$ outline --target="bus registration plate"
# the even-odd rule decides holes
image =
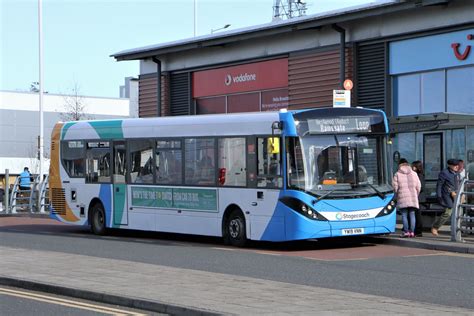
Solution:
[[[342,229],[342,235],[353,235],[364,234],[364,228],[353,228],[349,229]]]

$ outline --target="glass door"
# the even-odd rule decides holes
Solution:
[[[113,166],[114,164],[113,173],[113,213],[114,225],[127,225],[128,223],[127,201],[126,194],[126,172],[127,174],[126,143],[123,141],[115,141],[113,147],[114,159]]]

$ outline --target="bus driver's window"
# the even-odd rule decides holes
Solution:
[[[278,188],[282,187],[283,181],[281,174],[281,162],[280,139],[279,137],[267,137],[265,138],[257,138],[258,150],[257,149],[258,165],[258,169],[257,176],[258,180],[257,185],[259,187]]]

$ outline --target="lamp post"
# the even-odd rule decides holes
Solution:
[[[197,0],[194,0],[193,7],[194,25],[194,31],[193,36],[196,37],[197,20]]]
[[[43,152],[44,148],[43,139],[43,132],[44,126],[43,128],[44,123],[43,118],[43,90],[44,86],[43,75],[43,45],[42,22],[42,0],[38,0],[38,20],[39,42],[39,107],[40,123],[39,146],[39,170],[40,182],[43,178]]]
[[[231,24],[227,24],[223,26],[223,27],[215,29],[211,29],[211,34],[217,31],[225,29],[231,26]]]

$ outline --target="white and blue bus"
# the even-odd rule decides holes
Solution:
[[[104,234],[108,228],[117,228],[214,236],[220,236],[231,245],[242,246],[248,240],[283,241],[355,235],[386,234],[394,231],[396,219],[394,195],[389,183],[387,144],[388,123],[385,114],[381,111],[358,108],[324,108],[294,111],[189,116],[57,123],[52,135],[50,179],[51,216],[63,222],[90,226],[94,234]]]

